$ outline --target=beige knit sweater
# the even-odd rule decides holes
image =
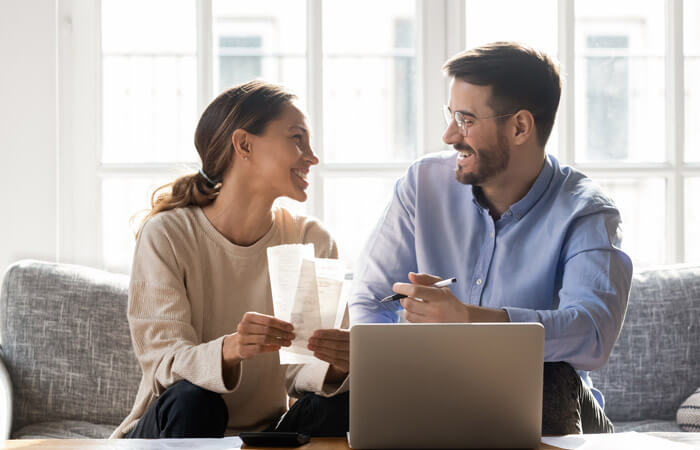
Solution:
[[[200,387],[222,394],[229,411],[227,435],[242,431],[263,429],[286,410],[286,390],[292,397],[308,391],[328,396],[347,390],[348,379],[340,386],[323,384],[328,365],[322,362],[300,366],[280,366],[278,353],[261,354],[240,364],[231,390],[226,387],[222,373],[222,344],[224,336],[235,332],[238,324],[245,312],[252,311],[272,315],[273,310],[267,263],[266,249],[271,246],[292,243],[314,243],[317,257],[337,258],[337,245],[320,223],[312,218],[294,215],[282,208],[274,209],[274,225],[259,241],[246,248],[232,243],[216,230],[199,207],[187,207],[158,213],[145,224],[137,241],[132,268],[127,312],[135,354],[142,368],[143,374],[132,411],[112,434],[111,438],[119,438],[132,429],[151,403],[171,385],[181,380],[187,380]]]

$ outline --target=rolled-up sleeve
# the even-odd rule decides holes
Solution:
[[[508,306],[504,307],[512,322],[539,322],[545,326],[545,361],[566,361],[578,370],[594,370],[604,366],[618,337],[626,310],[633,269],[631,259],[620,249],[619,216],[615,210],[589,215],[578,220],[572,225],[563,251],[557,307],[551,310],[535,310]]]

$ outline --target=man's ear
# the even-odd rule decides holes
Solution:
[[[249,133],[244,130],[239,128],[232,133],[232,144],[234,148],[234,152],[239,158],[247,160],[250,156],[252,148],[251,143],[251,137]]]
[[[531,112],[527,110],[520,110],[514,114],[513,120],[514,120],[515,127],[512,135],[513,143],[517,145],[522,145],[535,135],[536,130],[535,127],[535,119]]]

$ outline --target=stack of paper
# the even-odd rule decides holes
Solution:
[[[623,432],[625,433],[605,434],[570,435],[551,437],[542,437],[542,442],[559,449],[570,450],[596,450],[600,449],[621,450],[657,450],[661,449],[668,450],[692,450],[694,447],[647,434],[634,432]]]
[[[308,340],[315,330],[325,328],[336,328],[340,326],[346,306],[349,283],[345,281],[345,271],[340,260],[315,258],[313,244],[292,244],[267,248],[269,270],[275,317],[293,324],[296,337],[292,342],[291,347],[283,347],[279,352],[281,364],[293,364],[319,362],[307,348]]]

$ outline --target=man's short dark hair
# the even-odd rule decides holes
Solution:
[[[449,59],[443,66],[443,70],[447,75],[472,84],[492,87],[492,94],[488,105],[498,114],[514,113],[522,109],[528,110],[534,115],[538,142],[544,146],[550,136],[561,96],[561,83],[558,65],[546,54],[515,42],[495,42],[460,53]]]

